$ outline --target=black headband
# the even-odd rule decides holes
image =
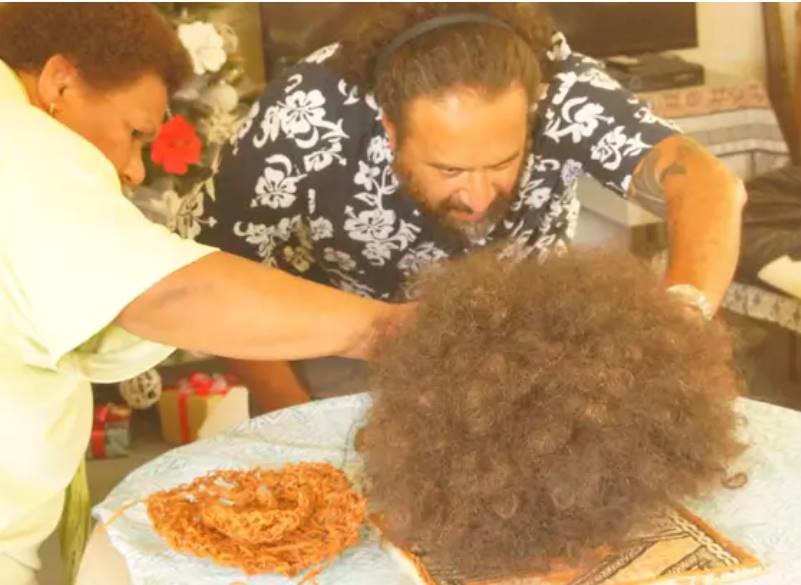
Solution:
[[[374,71],[374,77],[381,71],[391,56],[401,47],[412,40],[436,29],[459,24],[470,23],[488,24],[506,29],[515,32],[509,24],[497,18],[482,13],[472,12],[461,12],[439,16],[423,21],[401,33],[383,48],[376,60]]]

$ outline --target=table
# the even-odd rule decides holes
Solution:
[[[688,507],[765,563],[767,572],[745,581],[751,585],[797,585],[801,578],[801,413],[742,398],[736,406],[748,421],[743,436],[752,446],[739,461],[735,471],[744,470],[749,474],[749,482],[742,490],[722,490],[709,498],[685,503]],[[121,507],[149,493],[191,480],[196,476],[218,468],[247,468],[256,464],[275,465],[306,460],[327,461],[342,468],[358,483],[360,462],[352,447],[355,432],[363,422],[370,402],[366,393],[300,405],[256,418],[226,434],[172,450],[128,475],[94,511],[97,518],[107,520]],[[229,585],[243,578],[238,572],[170,551],[152,531],[143,506],[139,503],[113,522],[108,529],[109,540],[125,559],[133,585]],[[382,549],[376,536],[367,530],[367,537],[360,545],[344,553],[328,570],[318,577],[319,585],[413,585],[413,580],[401,571],[396,560]],[[125,584],[125,568],[112,576],[101,567],[117,554],[97,543],[104,537],[94,534],[78,580],[79,585]],[[276,585],[297,582],[276,576],[260,576],[243,580],[250,585]]]
[[[723,307],[735,313],[776,324],[788,330],[794,335],[801,335],[801,303],[797,298],[773,290],[744,283],[733,282],[728,289],[722,302]]]

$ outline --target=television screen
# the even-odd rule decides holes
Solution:
[[[547,3],[559,30],[564,31],[571,47],[590,56],[599,57],[621,54],[631,55],[697,46],[696,3],[643,3],[621,2],[605,3],[583,2],[579,3]],[[274,2],[260,4],[266,73],[268,79],[281,69],[319,47],[326,39],[333,38],[344,20],[351,18],[359,12],[359,4],[308,2],[304,3]]]
[[[622,54],[633,55],[694,47],[698,46],[696,15],[696,4],[689,2],[663,3],[603,2],[592,2],[572,3],[547,3],[558,29],[564,32],[572,49],[594,57],[603,57]]]

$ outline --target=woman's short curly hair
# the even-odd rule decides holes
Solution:
[[[180,87],[193,73],[189,56],[172,28],[150,3],[0,3],[0,59],[17,71],[39,72],[51,56],[59,54],[66,56],[74,63],[87,83],[98,89],[121,87],[148,73],[156,74],[162,79],[171,93]]]
[[[345,77],[368,93],[373,93],[384,111],[397,125],[402,123],[403,106],[419,95],[435,96],[448,89],[463,86],[492,94],[517,82],[523,85],[532,104],[536,101],[547,60],[545,55],[553,33],[551,20],[546,10],[537,4],[525,3],[372,3],[360,4],[338,35],[342,47],[333,63]],[[465,23],[435,29],[405,43],[388,58],[383,69],[376,72],[376,61],[381,52],[395,37],[417,24],[435,17],[458,12],[468,12],[488,15],[506,23],[512,30],[489,24]]]
[[[732,364],[732,342],[719,322],[706,322],[663,291],[651,270],[625,252],[586,250],[551,259],[542,265],[533,259],[506,265],[487,252],[452,263],[423,279],[421,309],[415,324],[382,347],[371,374],[374,404],[361,437],[368,498],[390,540],[465,576],[511,573],[546,566],[549,558],[582,562],[597,546],[617,543],[641,519],[668,504],[710,488],[741,449],[733,403],[742,386]]]

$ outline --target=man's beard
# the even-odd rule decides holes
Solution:
[[[526,167],[528,155],[528,150],[522,158],[520,169],[511,189],[499,192],[486,211],[483,218],[478,221],[469,221],[456,219],[452,216],[452,212],[460,212],[473,213],[472,209],[457,200],[447,198],[435,206],[431,205],[425,196],[424,191],[412,174],[405,169],[399,161],[395,164],[395,170],[400,182],[398,195],[407,196],[418,202],[429,215],[433,217],[444,227],[458,237],[469,242],[476,242],[486,238],[497,226],[508,212],[520,187],[521,180]]]
[[[440,220],[444,225],[458,233],[471,242],[482,240],[490,234],[507,213],[513,202],[513,195],[516,189],[508,193],[499,193],[486,211],[483,218],[478,221],[455,220],[449,213],[453,211],[471,212],[472,210],[457,201],[453,202],[446,200],[443,205],[440,205],[437,213]]]

